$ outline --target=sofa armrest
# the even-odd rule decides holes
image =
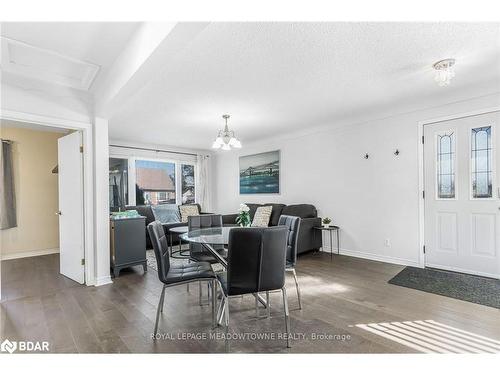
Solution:
[[[322,236],[320,231],[313,228],[321,225],[321,218],[302,218],[300,224],[298,238],[297,252],[298,254],[313,250],[318,250],[322,245]]]
[[[238,216],[238,214],[225,214],[227,215],[222,215],[223,224],[226,225],[236,225],[236,219]]]

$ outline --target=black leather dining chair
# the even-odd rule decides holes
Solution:
[[[284,226],[262,228],[232,228],[229,234],[227,273],[217,274],[223,293],[224,312],[226,336],[226,350],[229,349],[228,335],[229,331],[229,297],[278,290],[282,291],[285,319],[285,326],[287,334],[287,347],[289,347],[289,336],[290,328],[288,307],[285,284],[285,257],[286,253],[288,228]]]
[[[212,228],[219,228],[223,226],[222,215],[216,214],[201,214],[203,215],[188,216],[188,231],[190,232],[197,229]],[[202,244],[194,243],[189,243],[189,258],[194,261],[199,262],[207,262],[211,264],[217,263],[217,261],[213,255],[208,250],[204,248]],[[223,245],[211,245],[220,255],[225,258],[228,255]],[[199,286],[199,304],[202,305],[202,285],[200,281]],[[210,299],[210,289],[206,290],[208,294],[207,298]]]
[[[212,286],[212,317],[213,325],[216,326],[215,315],[216,296],[217,284],[216,277],[209,263],[205,262],[193,262],[188,264],[176,265],[171,265],[166,236],[162,225],[160,221],[154,221],[148,225],[147,229],[151,239],[157,263],[157,267],[159,280],[163,283],[163,287],[158,305],[154,330],[154,335],[155,339],[158,329],[158,324],[160,315],[163,311],[165,295],[165,288],[197,281],[208,281]]]
[[[297,261],[297,254],[298,236],[300,225],[300,218],[295,216],[281,215],[278,222],[278,225],[283,225],[288,227],[289,231],[287,239],[286,267],[286,271],[292,272],[294,277],[296,288],[298,300],[299,310],[301,309],[301,296],[300,289],[296,272],[295,268]]]

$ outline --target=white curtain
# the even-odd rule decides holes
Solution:
[[[203,212],[210,212],[211,208],[210,195],[210,184],[209,167],[210,157],[207,155],[197,155],[197,177],[196,181],[197,203],[199,203],[201,207]]]

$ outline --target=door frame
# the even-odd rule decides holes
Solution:
[[[93,127],[91,123],[77,121],[54,117],[2,109],[0,113],[0,118],[4,120],[11,120],[36,124],[41,126],[56,127],[65,129],[81,131],[83,144],[83,190],[84,216],[83,221],[84,225],[84,229],[85,285],[90,286],[95,284],[96,278],[95,261],[96,257],[94,245],[94,217],[93,203],[94,201],[93,176],[93,141]]]
[[[429,119],[418,122],[418,185],[419,203],[418,207],[419,223],[419,268],[425,268],[425,255],[424,251],[425,239],[425,202],[423,194],[425,177],[424,174],[424,145],[422,141],[424,133],[424,126],[452,120],[492,113],[496,112],[500,112],[500,106],[495,106],[477,110]],[[500,278],[500,273],[497,277]]]

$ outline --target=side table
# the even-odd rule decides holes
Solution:
[[[322,226],[320,227],[315,227],[312,229],[319,231],[322,235],[323,231],[325,231],[329,232],[330,244],[330,252],[331,260],[333,260],[333,234],[334,230],[336,232],[337,242],[337,254],[341,253],[340,252],[340,237],[339,233],[340,229],[337,225],[331,225],[327,227]]]
[[[173,258],[181,259],[185,259],[190,256],[189,255],[187,256],[183,254],[182,247],[182,240],[179,235],[178,250],[174,251],[173,237],[172,235],[173,233],[178,234],[183,234],[188,232],[188,226],[181,226],[179,227],[174,227],[169,229],[170,241],[170,256]],[[174,255],[177,254],[177,256]]]

